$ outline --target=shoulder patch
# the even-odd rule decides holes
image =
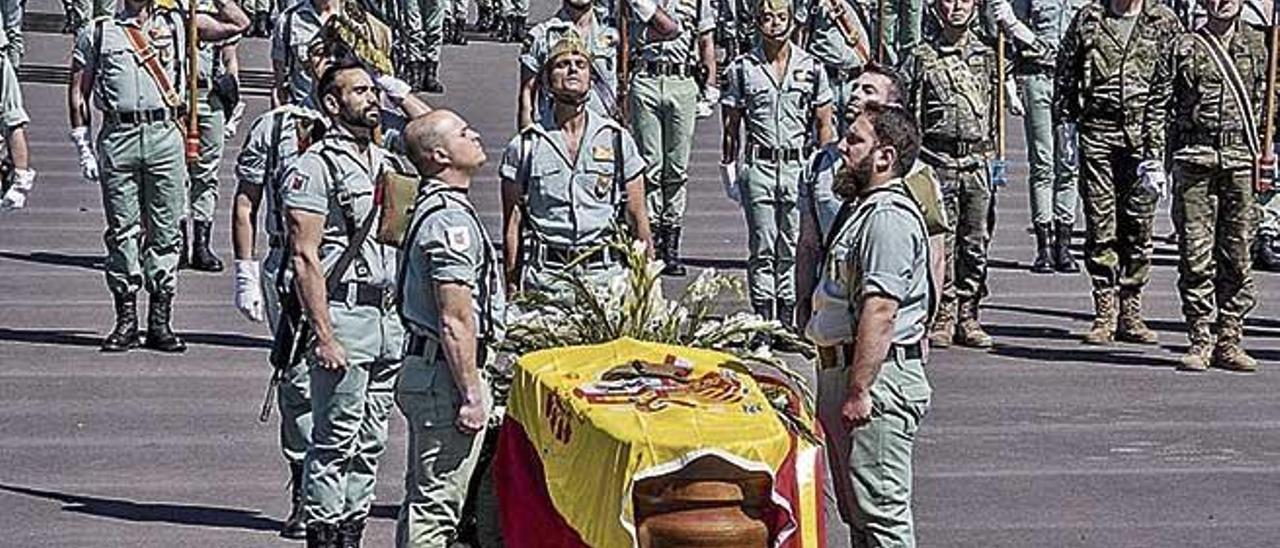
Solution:
[[[295,170],[291,175],[286,185],[291,191],[300,191],[306,186],[309,180],[309,176],[304,172]]]
[[[598,162],[609,162],[614,160],[615,156],[612,146],[601,145],[597,145],[592,148],[592,159]]]
[[[471,247],[471,238],[467,227],[463,226],[452,226],[446,228],[446,237],[448,248],[456,252],[466,252]]]

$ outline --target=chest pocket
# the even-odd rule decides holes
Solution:
[[[569,183],[568,171],[557,153],[544,143],[537,143],[531,153],[533,157],[530,162],[528,189],[528,197],[530,201],[530,208],[534,211],[546,211],[550,208],[566,207],[570,204],[569,195]]]
[[[790,107],[803,107],[808,105],[811,100],[815,98],[817,86],[817,77],[816,72],[810,68],[791,69],[790,80],[786,85],[783,91],[783,96]]]
[[[104,40],[100,47],[96,61],[98,65],[96,69],[100,85],[116,80],[127,73],[135,63],[130,46],[125,42],[126,38],[121,34],[118,41],[114,40],[108,41]]]
[[[612,197],[621,193],[612,192],[617,182],[615,177],[616,163],[612,157],[596,158],[593,149],[593,157],[582,173],[575,174],[575,185],[582,189],[589,195],[602,202],[612,202]],[[601,149],[601,145],[597,145],[595,149],[612,151],[611,143],[606,149]]]

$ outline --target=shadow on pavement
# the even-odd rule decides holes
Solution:
[[[1089,365],[1104,365],[1135,366],[1161,368],[1171,368],[1177,366],[1178,360],[1155,356],[1143,352],[1136,347],[1131,351],[1122,347],[1114,347],[1105,349],[1024,347],[1024,346],[998,344],[989,352],[994,355],[1038,362],[1078,362]]]
[[[98,347],[102,341],[102,336],[92,331],[82,330],[33,329],[0,328],[0,342],[16,342],[34,344],[44,344],[60,346],[89,347]],[[179,331],[178,335],[191,344],[197,345],[239,348],[270,348],[271,340],[263,337],[254,337],[237,334],[193,332]]]
[[[283,522],[263,516],[257,510],[249,510],[207,506],[140,502],[59,492],[5,484],[0,484],[0,490],[16,494],[63,502],[63,511],[134,522],[166,523],[183,525],[268,531],[278,531]]]
[[[102,271],[105,261],[105,257],[101,255],[73,255],[58,253],[42,252],[20,253],[5,251],[0,251],[0,258],[31,263],[59,266],[67,266]]]

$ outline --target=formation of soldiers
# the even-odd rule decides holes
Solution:
[[[928,348],[993,346],[980,321],[997,193],[1008,181],[1004,156],[1005,112],[1023,117],[1027,139],[1035,273],[1079,273],[1070,249],[1077,209],[1084,211],[1084,265],[1092,283],[1095,318],[1085,344],[1156,343],[1141,314],[1160,199],[1169,194],[1180,259],[1178,288],[1190,343],[1180,368],[1254,371],[1258,365],[1242,348],[1242,322],[1256,302],[1252,269],[1280,270],[1280,205],[1272,189],[1275,86],[1271,9],[1249,0],[1212,0],[1166,5],[1153,0],[885,0],[873,5],[843,0],[563,2],[553,16],[526,29],[527,3],[480,1],[475,29],[523,43],[515,131],[499,163],[502,206],[501,256],[466,195],[486,159],[479,135],[452,111],[431,108],[416,92],[440,93],[440,45],[464,43],[466,2],[298,0],[292,4],[201,0],[193,17],[171,0],[66,3],[68,28],[76,34],[68,93],[70,132],[85,180],[101,186],[106,220],[106,277],[116,316],[101,350],[186,350],[170,324],[179,268],[222,271],[211,237],[224,142],[236,135],[242,114],[236,48],[240,36],[269,36],[274,83],[271,110],[254,120],[236,160],[232,234],[235,305],[249,320],[268,322],[283,358],[276,360],[281,449],[290,471],[292,509],[281,533],[316,546],[359,546],[393,405],[409,422],[410,459],[396,540],[400,546],[442,546],[460,538],[487,547],[501,544],[489,463],[506,387],[492,347],[502,338],[507,296],[523,292],[572,299],[564,273],[603,284],[623,271],[622,258],[597,246],[623,233],[644,243],[670,276],[687,275],[681,255],[691,146],[700,107],[721,105],[720,175],[727,197],[742,207],[748,232],[748,300],[753,312],[810,338],[833,377],[822,381],[851,436],[895,437],[883,455],[851,457],[852,523],[861,542],[911,545],[910,445],[931,393],[922,367]],[[0,114],[8,153],[2,207],[22,209],[34,185],[16,69],[22,53],[21,3],[5,2],[0,45]],[[408,215],[374,201],[400,184],[414,197]],[[146,329],[139,326],[138,293],[147,293]],[[268,246],[263,260],[255,257],[260,223]],[[868,488],[871,477],[888,478],[887,493]],[[301,325],[300,349],[281,348]],[[188,26],[199,36],[199,49],[189,53]],[[195,102],[182,95],[194,79]]]

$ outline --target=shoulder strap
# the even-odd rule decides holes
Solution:
[[[275,226],[284,226],[283,209],[278,205],[279,196],[277,187],[279,180],[276,173],[279,167],[279,144],[281,140],[282,127],[285,111],[278,111],[272,117],[273,125],[268,145],[266,165],[263,174],[262,188],[270,204],[269,211],[274,212],[276,217],[272,222],[279,223]]]
[[[156,85],[166,105],[170,108],[178,108],[182,103],[181,99],[160,63],[158,52],[150,44],[140,29],[129,25],[121,26],[131,46],[137,61]],[[179,39],[175,37],[175,41]]]
[[[1250,153],[1256,156],[1260,151],[1260,141],[1257,132],[1257,122],[1252,103],[1243,80],[1236,66],[1231,62],[1219,39],[1201,27],[1195,34],[1196,39],[1209,52],[1210,56],[1218,70],[1223,76],[1231,91],[1235,101],[1244,118],[1244,130]]]
[[[94,25],[92,43],[92,62],[96,70],[100,60],[105,24],[106,18],[99,18],[94,20],[92,24]]]
[[[377,208],[371,208],[355,234],[348,239],[348,243],[342,254],[334,264],[332,268],[326,275],[326,291],[331,295],[340,282],[343,275],[359,253],[361,248],[371,231],[377,212]]]
[[[447,204],[443,200],[429,207],[412,223],[403,240],[397,274],[397,294],[396,303],[397,311],[405,325],[412,325],[404,312],[404,293],[405,286],[404,282],[410,260],[410,254],[416,242],[418,232],[427,219],[436,213],[446,208]],[[444,191],[436,190],[422,198],[423,203]]]

